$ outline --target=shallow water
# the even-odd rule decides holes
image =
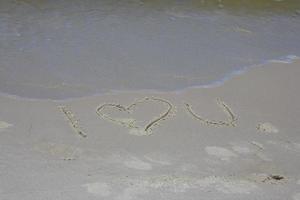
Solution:
[[[212,84],[221,80],[229,74],[244,67],[262,63],[267,60],[280,58],[290,55],[300,56],[300,2],[296,0],[255,0],[251,1],[223,0],[214,1],[188,0],[176,1],[172,0],[102,0],[74,1],[20,0],[10,1],[0,0],[0,92],[23,97],[59,99],[105,93],[114,90],[132,90],[151,89],[165,91],[182,89],[188,87]]]

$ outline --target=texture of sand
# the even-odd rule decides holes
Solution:
[[[280,63],[270,63],[262,67],[254,68],[243,74],[232,78],[219,87],[203,89],[190,89],[178,93],[130,92],[83,98],[65,101],[35,100],[26,100],[4,96],[0,96],[0,200],[32,200],[49,199],[74,200],[93,199],[126,200],[149,199],[203,199],[212,200],[253,199],[276,200],[289,199],[298,200],[300,192],[300,95],[299,88],[300,62],[296,61],[290,64]]]

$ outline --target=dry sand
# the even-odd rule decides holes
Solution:
[[[291,64],[270,63],[263,67],[255,68],[226,82],[222,86],[204,89],[190,89],[177,93],[165,93],[131,92],[83,98],[69,101],[27,100],[4,96],[0,96],[0,200],[30,200],[51,199],[72,200],[95,199],[124,200],[147,199],[205,199],[209,200],[228,199],[249,199],[280,200],[285,199],[300,200],[300,94],[299,89],[300,61]]]

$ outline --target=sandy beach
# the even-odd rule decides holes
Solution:
[[[123,92],[64,101],[42,100],[29,100],[1,95],[0,100],[0,199],[7,200],[21,199],[25,200],[52,199],[71,200],[93,199],[126,200],[149,199],[215,199],[249,199],[280,200],[285,199],[300,200],[300,97],[299,88],[300,60],[290,63],[269,63],[261,67],[255,67],[240,75],[235,76],[219,87],[186,89],[180,92]]]

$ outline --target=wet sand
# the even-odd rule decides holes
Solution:
[[[300,60],[293,63],[269,63],[264,66],[250,69],[245,73],[234,77],[218,87],[210,88],[187,89],[180,92],[133,92],[115,93],[99,96],[87,97],[65,101],[41,100],[29,100],[4,96],[0,97],[0,199],[10,200],[21,199],[27,200],[40,199],[81,199],[120,199],[124,200],[147,199],[249,199],[280,200],[285,199],[300,200],[300,190],[300,124],[300,97],[299,88]]]

